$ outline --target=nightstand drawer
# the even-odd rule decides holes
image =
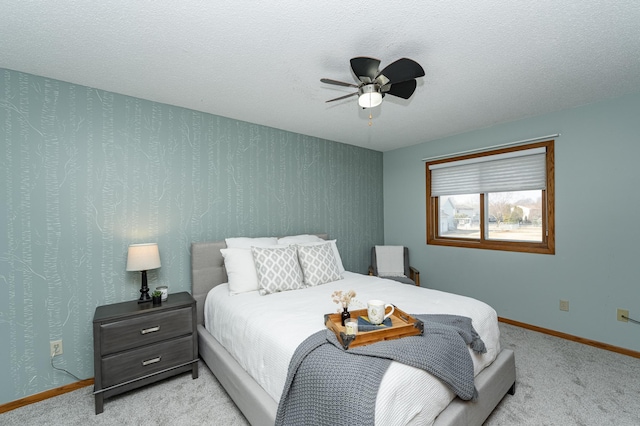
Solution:
[[[144,315],[115,322],[101,324],[101,346],[103,350],[102,356],[133,348],[144,346],[167,339],[193,333],[193,320],[191,307],[169,311],[159,312],[154,314]]]
[[[106,357],[102,361],[102,387],[104,388],[130,380],[148,375],[159,371],[193,361],[196,356],[193,352],[193,336],[189,335],[184,337],[151,345],[137,349]]]

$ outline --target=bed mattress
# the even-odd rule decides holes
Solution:
[[[337,306],[330,297],[334,290],[354,290],[357,296],[350,309],[365,308],[368,299],[380,299],[393,304],[410,314],[451,314],[471,317],[474,327],[485,343],[488,351],[484,354],[477,354],[470,350],[476,375],[493,362],[499,352],[499,332],[496,312],[488,305],[475,299],[425,288],[399,284],[394,281],[344,271],[344,279],[315,287],[261,296],[257,291],[229,296],[228,284],[217,285],[208,293],[204,311],[206,328],[275,401],[279,401],[286,379],[289,362],[298,345],[310,335],[324,328],[324,314],[337,311]],[[376,424],[413,424],[430,425],[455,396],[452,391],[436,378],[428,373],[403,364],[392,362],[382,381],[376,400]]]

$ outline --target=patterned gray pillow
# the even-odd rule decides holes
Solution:
[[[335,258],[331,242],[324,244],[304,246],[299,245],[297,246],[299,262],[302,269],[304,284],[308,287],[315,286],[342,279]]]
[[[263,295],[284,291],[304,288],[300,267],[295,247],[291,246],[290,247],[274,248],[276,247],[265,248],[251,247],[260,288],[259,293]]]

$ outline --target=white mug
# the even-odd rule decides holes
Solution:
[[[371,323],[376,325],[380,324],[387,318],[392,315],[395,309],[393,305],[389,304],[385,304],[385,302],[381,300],[369,300],[367,303],[367,308],[368,318]],[[387,314],[385,314],[387,307],[391,307],[391,311]]]

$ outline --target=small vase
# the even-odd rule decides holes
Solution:
[[[152,302],[153,306],[160,306],[162,301],[161,296],[152,296]]]
[[[350,318],[350,314],[347,307],[343,307],[343,311],[341,314],[341,323],[343,327],[345,324],[345,320]]]

